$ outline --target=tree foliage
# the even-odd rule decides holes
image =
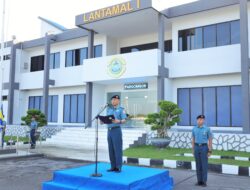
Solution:
[[[45,114],[43,113],[39,110],[33,109],[31,109],[27,111],[27,115],[22,117],[21,120],[24,122],[21,124],[30,126],[31,121],[32,117],[33,116],[37,117],[36,118],[37,123],[38,121],[38,127],[42,127],[47,125],[47,120]]]
[[[178,106],[178,105],[172,102],[168,101],[160,101],[158,105],[160,107],[160,111],[157,113],[152,113],[147,115],[147,117],[144,122],[147,124],[151,125],[151,129],[157,131],[157,133],[158,137],[163,138],[168,137],[167,130],[180,121],[180,117],[179,116],[182,112],[182,111]]]

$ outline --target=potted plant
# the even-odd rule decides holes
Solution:
[[[151,139],[151,141],[152,145],[157,147],[160,148],[165,148],[170,145],[171,139],[168,135],[168,130],[174,125],[181,120],[180,119],[179,115],[183,112],[182,111],[178,106],[178,105],[172,102],[168,101],[160,101],[158,105],[160,107],[160,111],[158,113],[154,113],[148,114],[146,119],[145,119],[144,123],[147,124],[151,125],[151,129],[158,132],[156,137]]]
[[[38,127],[43,127],[47,125],[47,120],[45,114],[43,113],[39,110],[34,109],[30,109],[29,111],[28,109],[26,116],[24,116],[20,119],[23,121],[22,125],[25,125],[30,126],[31,122],[32,116],[35,116],[36,118],[37,124],[38,122]],[[40,132],[38,130],[36,133],[36,137],[38,140],[40,136]]]

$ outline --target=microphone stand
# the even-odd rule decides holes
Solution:
[[[102,177],[102,174],[100,173],[98,173],[98,133],[99,129],[98,122],[99,115],[109,106],[107,105],[103,107],[92,120],[92,122],[96,121],[95,132],[95,140],[96,138],[95,143],[95,172],[90,176],[95,177]]]

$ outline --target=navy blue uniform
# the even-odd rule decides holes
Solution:
[[[196,169],[198,183],[199,182],[207,183],[208,163],[208,150],[209,152],[208,145],[208,140],[212,138],[212,133],[209,127],[208,127],[204,125],[200,127],[196,126],[193,129],[192,133],[192,137],[193,137],[195,142],[194,153],[196,164]]]
[[[121,169],[122,165],[123,147],[122,149],[123,144],[122,135],[121,124],[116,124],[112,123],[114,124],[108,124],[108,132],[107,136],[109,151],[109,155],[111,164],[111,168],[114,169],[114,168]],[[107,109],[107,115],[114,115],[115,119],[118,120],[123,120],[127,118],[124,108],[117,106],[116,108],[112,106]]]
[[[31,145],[31,146],[35,146],[36,144],[36,139],[35,134],[38,127],[38,125],[37,121],[31,121],[30,126],[31,130],[30,131]]]

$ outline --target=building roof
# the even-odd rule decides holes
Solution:
[[[193,14],[200,12],[207,11],[211,10],[225,7],[234,5],[239,4],[239,0],[200,0],[177,6],[166,9],[161,12],[167,17],[170,18],[172,18],[186,15]]]
[[[53,21],[47,19],[39,16],[38,18],[43,21],[56,28],[62,31],[66,31],[67,29],[67,28]]]

